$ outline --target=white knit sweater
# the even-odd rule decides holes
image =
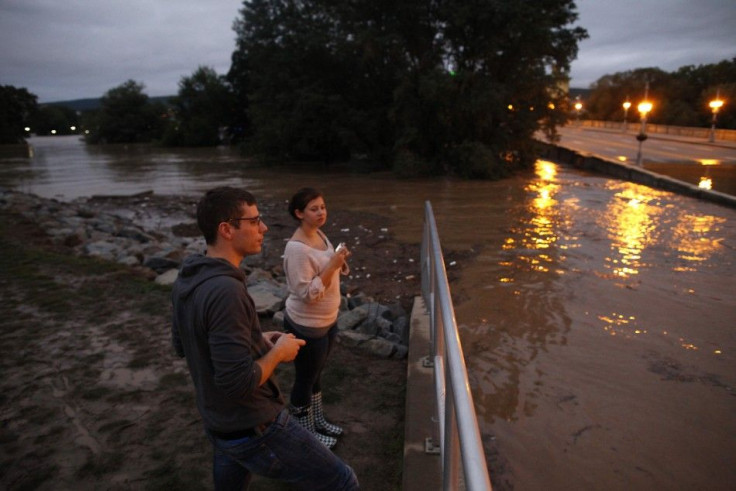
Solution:
[[[284,257],[284,267],[289,294],[286,301],[286,312],[292,321],[303,326],[318,328],[328,328],[336,321],[340,303],[340,291],[339,272],[336,271],[329,287],[325,287],[319,275],[334,254],[334,248],[327,238],[323,236],[327,244],[327,249],[323,251],[309,246],[302,242],[295,240],[289,240],[285,246]],[[345,274],[349,274],[349,268],[345,267],[341,272]]]

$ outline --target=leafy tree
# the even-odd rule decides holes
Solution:
[[[219,75],[210,67],[200,67],[189,77],[183,77],[179,83],[179,91],[177,97],[170,101],[173,113],[164,136],[164,143],[169,145],[190,146],[214,146],[221,143],[221,130],[228,125],[233,118],[230,114],[231,109],[234,105],[233,96],[224,77]]]
[[[79,119],[76,111],[66,106],[50,104],[43,104],[33,116],[31,127],[33,132],[38,135],[48,135],[52,134],[61,135],[67,135],[75,133],[79,130]]]
[[[431,19],[435,46],[431,50],[432,54],[441,53],[441,63],[425,64],[414,79],[405,79],[416,98],[414,102],[415,126],[402,125],[399,130],[410,128],[400,137],[413,139],[409,148],[425,160],[443,161],[446,170],[468,177],[499,177],[533,162],[532,135],[543,125],[552,133],[555,124],[564,121],[563,102],[564,92],[558,88],[566,81],[570,63],[577,52],[577,42],[587,35],[582,28],[567,28],[577,17],[574,2],[551,0],[540,2],[470,2],[458,0],[440,2]]]
[[[242,10],[243,18],[235,23],[238,45],[228,77],[240,99],[239,104],[248,108],[249,150],[272,157],[305,160],[321,159],[330,162],[345,151],[340,134],[349,129],[344,124],[348,107],[345,102],[344,84],[349,84],[351,76],[342,64],[342,59],[335,49],[339,42],[336,38],[337,30],[329,11],[319,12],[319,1],[285,2],[271,0],[257,0],[245,3]],[[242,99],[247,93],[247,101]]]
[[[96,113],[89,116],[86,125],[90,133],[86,136],[88,143],[132,143],[149,142],[162,137],[167,111],[166,105],[159,103],[151,103],[147,95],[143,93],[144,86],[132,80],[129,80],[119,86],[109,90],[101,99],[101,107]]]
[[[22,143],[26,134],[25,128],[30,126],[30,122],[33,115],[38,109],[37,96],[31,93],[25,88],[18,88],[8,85],[0,86],[0,144],[11,144]]]
[[[331,162],[361,155],[406,174],[449,172],[471,177],[495,177],[531,163],[531,137],[542,125],[553,135],[555,125],[565,121],[563,93],[559,88],[569,74],[569,65],[577,51],[577,42],[586,36],[584,29],[567,27],[578,17],[571,0],[517,1],[405,0],[401,2],[381,0],[338,2],[334,0],[255,0],[245,3],[235,27],[238,42],[228,77],[237,95],[240,112],[247,115],[249,149],[275,157]]]

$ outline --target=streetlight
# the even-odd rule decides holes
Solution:
[[[631,107],[631,102],[627,101],[623,103],[624,112],[623,133],[627,132],[628,128],[627,114],[630,107]]]
[[[582,109],[583,106],[581,102],[579,100],[575,103],[574,107],[576,111],[576,119],[578,126],[580,123],[580,113]]]
[[[709,138],[709,142],[715,142],[715,131],[717,114],[719,110],[723,105],[724,101],[720,99],[718,91],[715,99],[709,102],[709,106],[712,110],[712,117],[711,128]]]
[[[641,166],[643,162],[642,159],[642,144],[647,138],[646,129],[647,113],[650,112],[653,106],[651,102],[646,101],[646,100],[638,104],[637,108],[640,114],[641,125],[639,134],[635,137],[639,142],[637,158],[637,165]]]

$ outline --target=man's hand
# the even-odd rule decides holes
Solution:
[[[296,338],[293,334],[288,334],[280,333],[281,335],[277,338],[273,348],[279,355],[280,361],[287,362],[293,361],[297,355],[300,348],[307,343],[305,340]]]
[[[288,334],[274,331],[263,333],[264,341],[269,345],[269,349],[265,355],[255,361],[261,368],[261,379],[259,385],[263,385],[280,363],[293,361],[297,354],[301,346],[305,345],[307,341],[297,338],[292,334]]]
[[[273,348],[279,337],[280,337],[286,333],[276,331],[269,331],[264,333],[263,331],[262,336],[265,342],[269,349]]]

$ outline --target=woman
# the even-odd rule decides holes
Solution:
[[[289,202],[289,213],[299,222],[299,226],[285,246],[284,266],[289,294],[286,301],[284,330],[306,341],[306,345],[301,348],[295,360],[295,380],[291,395],[291,412],[299,422],[330,448],[334,446],[343,429],[338,426],[327,422],[324,416],[320,378],[337,333],[337,317],[341,299],[338,275],[350,273],[346,260],[350,253],[343,245],[336,250],[320,228],[327,222],[327,212],[323,195],[314,188],[305,188],[298,191]]]

